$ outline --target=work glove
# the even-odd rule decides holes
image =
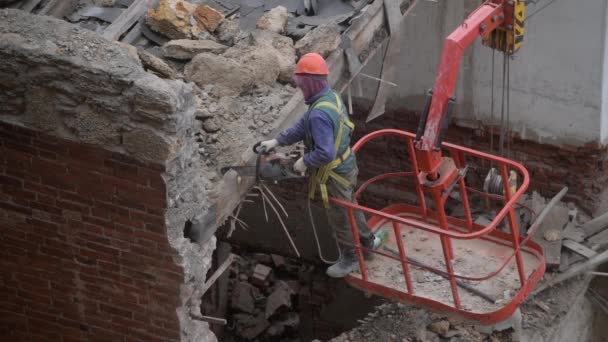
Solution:
[[[304,175],[307,169],[306,165],[305,165],[303,157],[301,157],[294,163],[293,167],[294,171],[301,175]]]
[[[263,147],[268,151],[274,148],[279,144],[277,139],[271,139],[273,140],[262,141],[260,144],[261,147]]]

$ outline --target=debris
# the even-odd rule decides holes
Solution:
[[[545,240],[551,242],[561,240],[562,238],[561,232],[553,229],[552,229],[544,232],[543,237]]]
[[[439,335],[444,336],[446,335],[449,330],[450,326],[450,325],[449,321],[445,320],[441,320],[430,324],[428,328],[431,331]]]
[[[117,40],[136,23],[139,19],[146,11],[150,3],[148,0],[137,0],[133,3],[125,10],[106,28],[102,34],[103,37],[110,40]],[[113,1],[102,1],[102,6],[105,6],[111,3],[113,7]]]
[[[210,53],[202,53],[195,56],[190,63],[185,66],[184,73],[186,80],[194,82],[199,86],[212,85],[219,87],[224,90],[223,95],[229,96],[232,95],[239,95],[247,90],[253,85],[254,81],[251,77],[252,73],[249,67],[233,59],[228,58]]]
[[[277,281],[274,287],[273,291],[267,299],[265,311],[265,316],[267,319],[274,315],[281,307],[291,308],[291,297],[294,293],[290,287],[283,281]]]
[[[319,26],[308,33],[303,38],[296,42],[295,46],[298,56],[301,56],[307,53],[315,52],[327,59],[328,55],[339,47],[341,40],[339,27],[335,24],[331,24],[329,25],[325,25]]]
[[[257,288],[246,282],[241,281],[236,284],[232,291],[231,304],[232,308],[242,312],[253,313],[255,308],[255,298],[259,296],[259,291]]]
[[[539,214],[535,221],[529,229],[528,234],[535,231],[532,240],[543,247],[547,266],[548,269],[554,269],[559,268],[561,261],[561,249],[562,229],[568,221],[568,209],[560,201],[567,192],[568,188],[564,187],[558,194],[553,197],[549,203],[545,206],[545,199],[535,192],[532,195],[532,209]]]
[[[272,270],[270,267],[263,265],[258,263],[255,267],[253,275],[251,280],[253,284],[259,287],[263,287],[265,284]]]
[[[138,54],[144,67],[156,73],[160,76],[164,78],[171,79],[176,79],[177,73],[169,65],[159,58],[144,50],[140,48],[138,50]]]
[[[259,262],[266,265],[271,265],[272,261],[272,259],[270,255],[263,253],[253,253],[252,256],[255,259]]]
[[[201,31],[198,25],[193,25],[191,19],[193,14],[196,9],[195,5],[185,1],[177,0],[160,0],[157,9],[150,9],[146,16],[145,23],[154,31],[160,33],[169,38],[174,39],[189,39],[197,36]]]
[[[585,233],[585,237],[589,237],[602,231],[608,227],[608,212],[607,212],[587,222],[580,227]]]
[[[218,53],[224,52],[228,47],[210,40],[198,40],[180,39],[178,40],[171,40],[162,47],[163,51],[165,57],[173,58],[183,60],[190,60],[196,55],[203,52]]]
[[[608,245],[608,229],[605,230],[599,233],[588,238],[588,241],[591,246],[594,250],[602,249]]]
[[[279,255],[273,254],[270,255],[270,256],[276,268],[284,268],[286,264],[286,261],[284,257]]]
[[[295,69],[296,55],[296,51],[292,39],[270,31],[260,30],[254,30],[249,34],[250,45],[252,45],[272,52],[277,57],[279,69],[278,81],[284,83],[292,83],[292,76]]]
[[[190,317],[193,319],[203,321],[212,324],[223,325],[227,325],[227,321],[226,319],[213,317],[207,316],[201,316],[191,315]]]
[[[201,28],[205,29],[211,33],[215,31],[219,25],[222,20],[224,19],[224,15],[218,11],[206,5],[199,5],[196,9],[193,14],[194,18]]]
[[[270,322],[265,319],[263,313],[259,313],[258,315],[254,316],[247,314],[236,314],[233,316],[236,321],[236,334],[247,340],[253,340],[270,326]]]
[[[286,8],[282,6],[278,6],[267,12],[258,20],[256,27],[259,29],[271,31],[277,33],[283,33],[286,25],[288,17],[288,13]]]
[[[496,303],[496,299],[492,296],[484,292],[479,290],[473,286],[457,278],[456,284],[460,287],[482,298],[491,303]],[[428,268],[428,266],[422,263],[414,258],[410,256],[408,258],[411,264],[415,266]],[[395,250],[388,246],[383,246],[384,250],[395,256],[400,257],[399,252]],[[436,274],[435,277],[442,277],[447,279],[448,277],[442,274]],[[425,277],[424,281],[435,281]]]
[[[544,303],[536,300],[534,304],[542,310],[547,313],[551,313],[551,309],[545,304]]]
[[[565,272],[560,274],[549,280],[541,284],[535,288],[531,295],[533,296],[545,290],[546,289],[571,278],[593,269],[604,262],[608,261],[608,250],[602,253],[598,254],[592,258],[585,262],[572,267]]]
[[[129,56],[130,57],[139,64],[141,65],[141,60],[140,60],[137,48],[130,44],[127,44],[119,41],[115,41],[114,43],[124,50],[126,50]]]
[[[110,23],[114,22],[123,12],[123,9],[116,8],[94,7],[88,7],[79,12],[79,16],[83,18],[87,18],[91,17]]]
[[[585,234],[583,230],[574,226],[573,222],[568,222],[563,232],[563,238],[565,239],[569,239],[573,241],[578,242],[580,243],[584,241],[585,237]]]
[[[591,249],[581,244],[571,240],[567,239],[566,239],[562,241],[562,245],[572,251],[589,259],[596,255],[597,253]]]
[[[249,76],[253,81],[256,86],[267,85],[269,86],[274,84],[277,80],[280,72],[279,63],[276,52],[272,49],[268,49],[264,47],[250,46],[244,46],[237,44],[226,51],[223,55],[225,57],[230,58],[239,62],[247,67],[243,72],[249,72]]]
[[[229,254],[227,258],[223,262],[206,282],[201,291],[201,295],[204,295],[206,292],[212,285],[230,266],[234,260],[235,259],[235,255],[233,254]]]
[[[282,335],[284,333],[285,329],[286,328],[282,325],[276,322],[275,322],[268,328],[266,332],[269,336],[273,337],[277,337]]]
[[[221,22],[215,32],[218,41],[229,46],[234,45],[241,32],[239,28],[238,20],[232,19],[226,19]]]

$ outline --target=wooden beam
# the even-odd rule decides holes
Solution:
[[[563,227],[568,221],[568,209],[564,206],[558,204],[569,189],[565,187],[543,208],[541,207],[545,204],[540,201],[540,197],[537,193],[533,193],[533,205],[532,209],[538,212],[542,210],[530,229],[538,227],[532,238],[533,241],[539,244],[543,247],[547,266],[548,269],[556,269],[560,267],[561,261],[561,251],[562,243],[561,238],[556,241],[547,241],[544,236],[547,231],[554,230],[561,235],[563,232]]]
[[[598,253],[589,248],[581,244],[576,242],[569,239],[565,239],[562,241],[562,245],[568,249],[587,258],[587,259],[591,258],[597,254]]]
[[[142,30],[141,25],[145,25],[140,22],[139,22],[125,35],[121,41],[128,44],[132,44],[138,40],[142,35]]]
[[[607,246],[608,246],[608,229],[605,230],[587,239],[590,245],[593,249],[602,249]]]
[[[608,212],[607,212],[591,220],[580,226],[580,227],[585,233],[585,237],[588,237],[598,233],[607,228],[608,228]]]
[[[567,280],[591,270],[600,265],[608,261],[608,251],[604,251],[603,253],[597,255],[590,259],[586,262],[572,267],[567,271],[558,275],[551,279],[541,284],[532,292],[532,297],[548,288],[556,285]]]
[[[116,40],[137,22],[142,15],[147,11],[152,3],[152,0],[136,0],[110,25],[106,28],[102,34],[103,37],[109,40]]]
[[[235,258],[235,254],[230,254],[224,262],[218,268],[214,273],[205,283],[203,287],[201,293],[201,297],[226,270],[231,265]]]
[[[205,316],[191,315],[190,317],[195,320],[203,321],[212,324],[227,325],[227,320],[222,318],[211,317],[209,316]]]

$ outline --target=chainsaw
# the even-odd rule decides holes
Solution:
[[[302,178],[306,176],[299,174],[293,170],[293,166],[297,160],[301,157],[301,152],[297,150],[291,152],[287,154],[278,152],[274,149],[266,150],[259,141],[253,146],[253,150],[257,157],[255,166],[229,166],[219,169],[223,175],[230,170],[234,170],[240,177],[254,177],[259,181],[271,181],[276,182],[291,179]]]

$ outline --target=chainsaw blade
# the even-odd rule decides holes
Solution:
[[[227,166],[220,169],[222,175],[226,174],[229,170],[234,170],[239,176],[243,177],[256,177],[256,166]]]

